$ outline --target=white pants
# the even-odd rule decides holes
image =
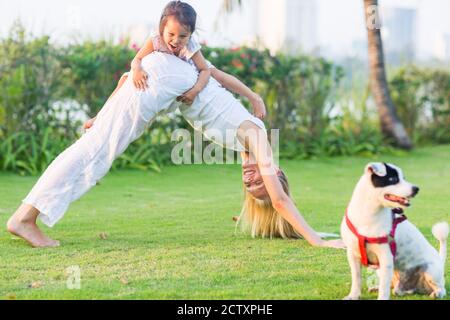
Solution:
[[[146,103],[142,103],[138,94],[133,93],[131,77],[129,77],[120,90],[107,103],[99,113],[94,125],[78,140],[58,156],[49,166],[22,203],[31,205],[40,211],[39,217],[44,224],[51,227],[62,218],[71,203],[78,199],[97,183],[109,170],[113,161],[125,151],[129,144],[141,136],[144,131],[157,115],[171,110],[173,106],[163,109],[158,109],[156,105],[148,102],[153,100],[146,95]],[[228,91],[224,90],[204,105],[198,103],[189,108],[182,107],[182,112],[186,119],[192,124],[198,120],[202,125],[196,128],[208,136],[208,132],[221,133],[211,135],[212,140],[231,149],[242,151],[243,147],[238,144],[235,134],[230,140],[229,130],[235,130],[245,121],[252,121],[260,127],[264,128],[262,121],[253,117]]]
[[[140,106],[139,95],[131,87],[131,80],[126,82],[123,86],[105,105],[99,113],[93,126],[74,143],[59,155],[48,167],[27,196],[22,202],[31,205],[40,211],[39,217],[44,224],[52,226],[63,217],[70,203],[78,199],[92,187],[108,172],[114,160],[125,151],[129,144],[140,136],[144,131],[149,121],[143,118]],[[156,112],[152,118],[156,117]]]

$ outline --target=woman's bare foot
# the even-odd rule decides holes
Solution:
[[[8,232],[25,240],[33,247],[55,247],[59,246],[60,242],[49,238],[43,234],[36,224],[36,220],[39,213],[37,210],[30,206],[27,208],[22,205],[10,219],[7,223],[7,228]]]

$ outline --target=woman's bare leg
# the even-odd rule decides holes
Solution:
[[[37,209],[30,205],[26,204],[22,204],[8,221],[7,224],[7,228],[8,232],[21,238],[28,242],[32,247],[55,247],[59,246],[59,241],[51,239],[44,235],[37,225],[36,222],[39,212]]]

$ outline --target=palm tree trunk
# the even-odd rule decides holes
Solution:
[[[242,4],[242,0],[223,0],[222,5],[224,9],[227,13],[232,13],[230,12],[234,11],[235,7],[240,7]]]
[[[377,21],[376,26],[374,23],[374,14],[379,14],[374,10],[378,10],[378,0],[364,0],[364,4],[366,21],[366,25],[368,33],[368,52],[370,75],[370,81],[371,89],[378,111],[380,118],[381,130],[386,137],[392,139],[395,145],[404,149],[411,149],[413,145],[403,125],[397,115],[396,109],[391,98],[387,82],[385,67],[382,41],[378,16],[376,17]]]

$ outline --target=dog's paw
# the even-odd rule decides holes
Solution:
[[[395,287],[394,287],[392,291],[393,295],[397,296],[401,296],[405,295],[405,293],[402,289],[401,290],[399,286]]]
[[[369,287],[368,290],[369,293],[377,293],[379,289],[378,286],[371,286],[373,287]]]
[[[353,296],[349,295],[345,297],[344,296],[343,300],[359,300],[360,298],[360,296]]]
[[[393,293],[396,297],[397,296],[401,297],[399,296],[411,295],[415,293],[415,291],[414,289],[408,290],[405,291],[399,288],[395,288],[393,289]]]
[[[440,299],[445,297],[446,296],[446,292],[445,289],[440,289],[433,291],[430,295],[431,298],[436,299]]]

